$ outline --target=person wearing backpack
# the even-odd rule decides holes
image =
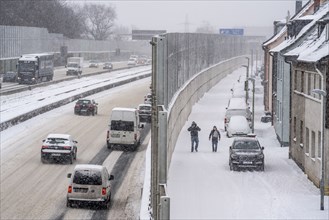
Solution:
[[[212,142],[212,152],[217,152],[217,149],[218,143],[221,137],[220,132],[218,131],[216,126],[214,126],[210,133],[209,137],[209,141],[211,138]]]
[[[187,129],[190,133],[191,137],[191,152],[195,151],[193,150],[195,149],[196,152],[198,152],[198,142],[199,144],[198,132],[201,131],[201,130],[194,121],[193,121],[191,126]],[[194,143],[195,143],[195,147],[194,147]]]

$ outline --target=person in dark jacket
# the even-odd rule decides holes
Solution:
[[[212,150],[213,152],[217,152],[218,141],[220,140],[221,136],[219,131],[218,131],[216,126],[214,126],[210,133],[209,137],[209,141],[211,138],[212,142]]]
[[[194,121],[193,121],[191,126],[188,129],[189,133],[190,131],[191,137],[191,152],[195,151],[194,150],[194,148],[197,153],[198,151],[198,145],[199,141],[198,136],[198,132],[201,131],[201,130]],[[195,142],[195,147],[194,145]]]

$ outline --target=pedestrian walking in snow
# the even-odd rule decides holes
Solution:
[[[198,142],[199,144],[198,132],[201,131],[201,130],[194,121],[193,121],[191,126],[187,129],[190,132],[191,136],[191,152],[195,151],[194,150],[194,148],[197,153],[198,151]],[[194,145],[195,142],[195,147]]]
[[[212,150],[213,152],[217,152],[217,149],[218,143],[221,137],[220,132],[218,131],[216,126],[214,126],[210,133],[209,137],[209,141],[211,138],[212,144]]]

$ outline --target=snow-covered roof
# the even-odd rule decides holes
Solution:
[[[103,167],[102,165],[86,164],[79,164],[75,166],[74,170],[94,170],[101,171]]]
[[[303,27],[296,37],[293,37],[288,39],[284,41],[276,47],[271,50],[270,52],[278,52],[283,50],[295,43],[299,40],[313,28],[315,27],[317,21],[321,19],[329,13],[329,2],[327,2],[323,4],[323,6],[313,15],[306,16],[309,18],[313,18],[313,20],[308,24]]]
[[[41,53],[39,54],[27,54],[23,55],[18,59],[21,61],[37,61],[37,57],[44,56],[49,56],[54,54],[46,53]]]
[[[70,135],[66,134],[57,134],[51,133],[53,134],[50,134],[46,137],[49,138],[59,138],[68,139],[69,140],[70,139]]]
[[[286,34],[287,30],[287,26],[286,25],[278,32],[280,33],[278,33],[268,40],[269,41],[264,42],[263,46],[267,46],[272,43],[276,41],[278,39],[285,34]],[[301,17],[311,6],[312,6],[314,1],[310,1],[300,10],[302,11],[300,11],[291,18],[294,19]]]
[[[114,111],[125,111],[130,112],[134,112],[137,110],[134,108],[128,108],[120,107],[116,107],[112,109],[112,113]]]

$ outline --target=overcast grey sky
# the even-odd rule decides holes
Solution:
[[[280,20],[286,18],[288,10],[292,16],[295,12],[295,0],[260,0],[256,1],[246,0],[222,0],[202,1],[192,0],[194,1],[162,0],[154,0],[138,1],[140,0],[107,1],[103,0],[97,2],[108,4],[109,2],[116,8],[117,14],[117,18],[116,23],[130,28],[163,30],[167,30],[167,32],[184,32],[188,26],[189,32],[194,32],[194,30],[205,22],[209,23],[216,31],[220,28],[235,28],[251,26],[272,26],[274,20]],[[186,17],[190,24],[186,26]],[[89,0],[83,2],[93,2]],[[304,5],[307,1],[303,1]]]

